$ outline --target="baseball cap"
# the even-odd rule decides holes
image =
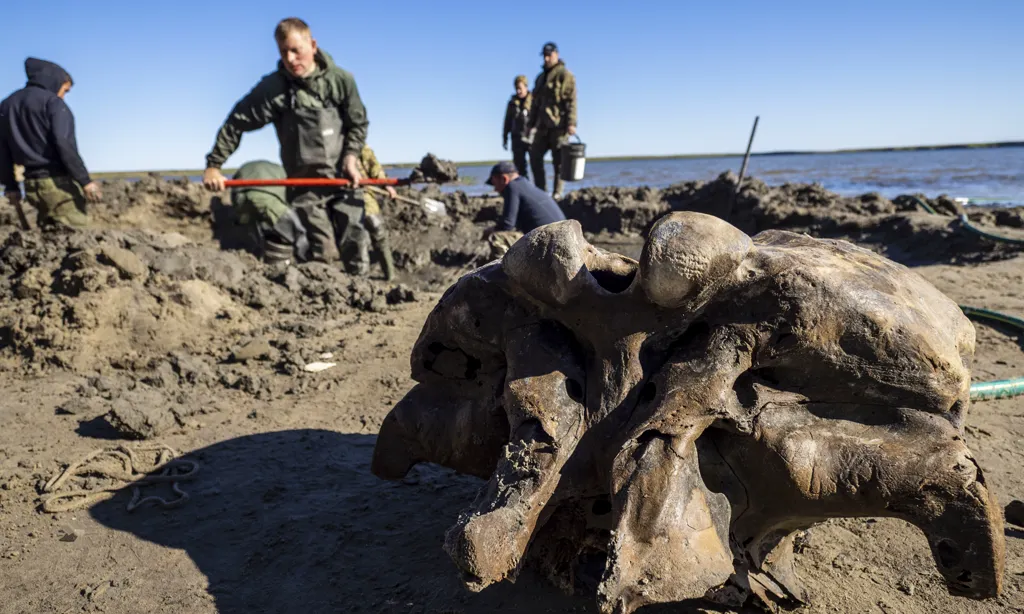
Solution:
[[[553,42],[549,42],[544,45],[542,50],[541,55],[547,55],[553,52],[557,52],[559,47]]]
[[[493,185],[491,178],[497,174],[508,174],[518,172],[514,164],[509,161],[501,161],[493,166],[488,178],[485,182],[488,185]]]

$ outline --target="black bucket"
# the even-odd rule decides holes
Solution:
[[[567,143],[562,146],[560,151],[561,161],[561,178],[567,182],[579,181],[584,179],[586,159],[586,145],[580,141],[579,135],[576,135],[577,143]]]

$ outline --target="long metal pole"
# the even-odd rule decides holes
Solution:
[[[286,179],[228,179],[224,182],[226,187],[284,186],[288,187],[305,186],[347,186],[351,184],[351,180],[340,178],[288,178]],[[362,179],[359,184],[363,185],[392,186],[406,185],[410,183],[407,179],[393,178],[383,179]]]
[[[738,194],[746,171],[751,150],[752,145],[755,135],[759,119],[759,116],[756,116],[750,136],[741,168],[736,189],[736,193]]]

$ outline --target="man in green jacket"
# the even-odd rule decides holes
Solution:
[[[564,182],[561,177],[561,148],[567,141],[568,137],[576,133],[577,117],[577,99],[575,78],[560,59],[557,44],[550,42],[543,46],[544,70],[537,76],[532,94],[533,100],[528,124],[529,132],[528,139],[532,139],[530,161],[536,186],[546,191],[544,154],[551,150],[554,170],[554,199],[561,199]]]
[[[360,180],[359,155],[366,140],[369,121],[352,75],[336,65],[330,55],[318,48],[307,24],[298,18],[286,18],[277,25],[275,36],[281,58],[276,71],[263,77],[253,89],[236,104],[217,134],[214,147],[208,155],[203,181],[209,190],[224,190],[224,177],[220,169],[240,143],[243,134],[273,123],[279,140],[281,159],[288,178],[348,177],[357,187]],[[328,261],[332,242],[336,244],[347,272],[365,275],[369,269],[368,253],[369,236],[363,224],[361,190],[305,187],[289,189],[288,199],[308,233],[312,259]]]
[[[270,263],[289,263],[294,259],[301,261],[308,259],[309,245],[305,228],[294,209],[288,206],[286,188],[275,186],[257,186],[253,187],[236,187],[231,189],[231,202],[237,213],[239,222],[248,226],[254,231],[264,261]],[[287,176],[283,166],[264,160],[256,160],[242,165],[234,175],[234,179],[282,179]]]

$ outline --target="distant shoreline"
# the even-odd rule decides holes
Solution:
[[[956,150],[1007,148],[1024,147],[1024,141],[1005,141],[1000,142],[893,147],[827,150],[796,150],[786,151],[752,152],[750,157],[763,157],[797,155],[830,155],[845,154]],[[709,159],[741,157],[744,153],[724,153],[720,154],[682,154],[588,157],[587,162],[619,162],[653,160],[697,159]],[[186,177],[202,175],[203,169],[190,169],[192,170],[120,171],[92,172],[92,177],[99,179],[111,179],[132,178],[155,174],[165,177]],[[456,161],[460,167],[475,167],[493,165],[500,160]],[[385,168],[405,169],[415,167],[419,162],[384,164]],[[234,173],[237,169],[223,169],[226,176]]]

